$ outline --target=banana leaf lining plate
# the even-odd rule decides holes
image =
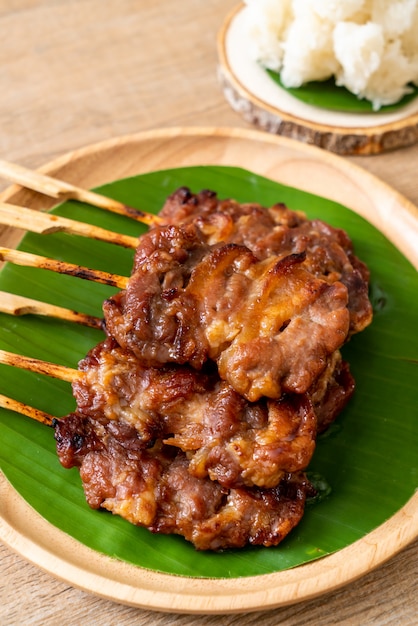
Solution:
[[[227,613],[271,608],[307,599],[344,585],[376,567],[414,539],[417,533],[416,458],[416,343],[404,335],[395,316],[400,313],[406,330],[413,322],[413,294],[417,295],[417,211],[411,204],[379,180],[335,156],[286,139],[243,130],[180,128],[144,133],[99,144],[66,155],[41,169],[87,188],[104,186],[102,191],[141,208],[157,211],[167,194],[181,184],[215,188],[221,196],[236,195],[238,200],[257,200],[263,204],[280,201],[341,226],[351,233],[358,253],[372,268],[372,294],[377,320],[365,338],[366,349],[361,348],[361,337],[348,347],[348,358],[358,372],[368,369],[373,372],[382,356],[386,358],[386,369],[359,379],[357,396],[329,436],[320,441],[311,469],[332,483],[331,495],[308,509],[302,524],[283,545],[273,549],[247,550],[232,554],[208,555],[195,552],[178,537],[155,537],[116,518],[87,510],[76,474],[61,469],[54,455],[52,431],[2,410],[1,417],[0,466],[4,473],[0,480],[0,538],[23,556],[70,584],[113,600],[148,609],[189,613]],[[73,366],[101,337],[100,333],[52,322],[2,316],[0,337],[1,347]],[[0,277],[0,288],[53,301],[97,315],[107,290],[99,286],[63,284],[62,277],[39,278],[34,273],[6,266]],[[24,249],[43,254],[70,256],[69,260],[120,273],[129,272],[131,253],[61,235],[45,238],[29,235],[23,239]],[[61,416],[74,408],[68,384],[47,381],[37,396],[29,375],[2,367],[2,392]],[[142,227],[81,205],[67,203],[57,208],[59,213],[137,234]],[[389,386],[384,379],[398,371],[396,407],[409,415],[402,428],[375,409],[377,397],[383,393],[380,403],[391,405]],[[6,191],[1,199],[35,208],[46,208],[52,203],[37,194],[14,187]],[[380,468],[374,505],[367,507],[374,466]],[[394,458],[388,468],[386,455],[389,435],[394,446]],[[62,491],[66,521],[57,503],[56,490]],[[343,461],[335,468],[335,455]],[[389,342],[386,355],[382,341]],[[326,200],[306,194],[328,196]],[[409,313],[405,303],[412,298]],[[399,378],[408,382],[399,388]],[[46,477],[47,484],[36,483]]]

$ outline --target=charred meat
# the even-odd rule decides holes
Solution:
[[[99,420],[103,417],[120,428],[134,429],[137,434],[136,445],[146,450],[158,439],[187,453],[190,461],[189,471],[199,477],[207,476],[227,487],[245,486],[274,487],[284,474],[306,469],[314,451],[317,432],[333,421],[351,396],[354,388],[353,381],[339,354],[327,371],[306,394],[286,394],[278,400],[262,399],[257,402],[249,402],[218,376],[215,369],[205,372],[195,370],[187,366],[167,366],[163,368],[144,367],[133,354],[123,349],[113,340],[107,339],[104,343],[97,345],[79,365],[85,376],[72,383],[79,413]]]
[[[267,209],[259,205],[219,199],[214,192],[203,191],[195,195],[183,187],[169,197],[160,215],[167,224],[154,227],[140,238],[128,287],[103,303],[107,339],[89,352],[79,365],[83,375],[73,383],[77,411],[56,423],[57,452],[63,467],[78,467],[90,507],[104,508],[154,532],[180,534],[201,550],[217,550],[251,545],[276,546],[301,520],[306,500],[314,491],[304,473],[314,453],[317,435],[328,428],[352,396],[355,386],[347,363],[341,358],[340,347],[372,321],[372,311],[368,296],[368,269],[354,254],[350,239],[344,232],[278,204]]]
[[[371,323],[372,310],[368,295],[369,269],[354,253],[352,242],[346,232],[317,219],[308,220],[304,213],[292,210],[280,203],[267,208],[255,203],[239,203],[232,199],[219,199],[215,192],[204,190],[194,195],[188,188],[182,187],[168,197],[160,215],[170,224],[182,224],[193,223],[197,225],[208,243],[230,242],[246,246],[260,260],[273,256],[280,258],[293,254],[306,253],[305,266],[312,274],[330,283],[341,281],[348,289],[348,307],[350,314],[350,335],[359,332]]]
[[[157,442],[152,448],[144,450],[134,427],[120,429],[119,424],[102,418],[94,419],[76,413],[58,421],[56,432],[58,454],[64,467],[79,467],[88,504],[93,508],[103,508],[155,533],[178,534],[194,544],[197,550],[217,550],[242,547],[248,544],[270,546],[277,545],[299,522],[303,514],[306,497],[314,491],[303,473],[285,475],[276,487],[271,489],[249,488],[226,488],[208,478],[197,478],[188,471],[189,462],[185,453]]]
[[[339,281],[330,283],[312,274],[305,266],[306,253],[293,254],[280,258],[273,256],[261,261],[245,246],[236,244],[216,244],[210,247],[204,242],[199,243],[199,231],[190,224],[186,228],[171,226],[157,228],[142,237],[138,248],[135,269],[126,289],[104,303],[104,310],[107,333],[149,366],[158,367],[168,363],[187,364],[200,369],[207,360],[216,361],[221,378],[229,382],[236,391],[253,402],[262,397],[279,398],[283,392],[304,393],[325,368],[329,357],[348,339],[350,320],[347,288]]]

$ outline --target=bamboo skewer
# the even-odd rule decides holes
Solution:
[[[60,232],[82,236],[119,245],[126,248],[136,249],[138,242],[138,238],[114,232],[96,226],[59,216],[41,212],[31,209],[15,205],[0,202],[0,223],[40,234],[50,234]]]
[[[123,215],[150,226],[156,225],[162,221],[160,217],[129,206],[125,204],[92,191],[86,190],[74,185],[28,169],[21,166],[4,160],[0,160],[0,175],[12,182],[17,183],[27,188],[60,200],[73,199],[119,214]]]
[[[56,418],[52,416],[47,413],[16,400],[10,398],[1,394],[0,395],[0,407],[6,409],[11,410],[15,412],[26,416],[48,426],[53,427]]]
[[[9,352],[4,350],[0,350],[0,363],[35,373],[41,374],[67,382],[72,383],[84,375],[81,371],[61,365]],[[54,427],[54,422],[58,419],[47,413],[21,402],[0,394],[0,407],[22,414],[41,423]]]
[[[74,199],[122,215],[151,226],[161,223],[162,219],[158,216],[144,212],[115,200],[8,162],[0,159],[0,174],[10,181],[59,200]],[[83,236],[133,249],[137,248],[137,238],[109,231],[105,229],[66,218],[5,203],[0,203],[0,223],[42,234],[61,232]],[[0,248],[0,260],[20,265],[48,270],[120,288],[126,287],[129,278],[20,251],[7,248]],[[28,298],[0,291],[0,311],[17,316],[30,314],[50,316],[95,328],[102,328],[102,319]],[[82,372],[68,367],[0,350],[0,363],[48,376],[72,383],[82,376]],[[1,394],[0,395],[0,407],[19,413],[53,428],[56,418],[47,413]]]
[[[72,383],[84,375],[81,371],[61,365],[33,358],[20,355],[10,352],[4,350],[0,350],[0,363],[3,364],[8,365],[36,373],[46,375],[50,377],[59,379],[63,381]]]
[[[0,247],[0,260],[10,262],[22,266],[31,267],[53,271],[62,274],[69,275],[91,281],[123,289],[127,286],[128,278],[99,270],[95,270],[63,261],[59,261],[45,257],[21,251],[8,248]]]
[[[4,350],[0,350],[0,363],[35,373],[41,374],[71,383],[83,376],[81,371],[61,365],[12,353]],[[8,397],[4,395],[0,394],[0,407],[22,414],[43,424],[53,427],[56,418],[45,412]]]
[[[160,217],[139,210],[112,199],[7,162],[0,159],[0,174],[9,180],[46,195],[62,200],[75,199],[112,212],[126,216],[150,226],[163,222]],[[105,229],[66,218],[5,203],[0,203],[0,223],[42,234],[61,232],[83,236],[133,249],[137,248],[137,238],[109,231]],[[109,273],[8,248],[0,248],[0,260],[24,266],[48,270],[120,288],[126,287],[129,278]],[[15,315],[35,314],[54,317],[96,328],[102,328],[102,319],[35,300],[0,291],[0,311]],[[72,383],[82,376],[82,372],[68,367],[0,350],[0,363],[48,376]],[[49,426],[53,426],[56,418],[40,410],[8,397],[0,393],[0,407],[14,411]]]
[[[21,316],[30,314],[51,317],[75,323],[93,328],[102,329],[102,319],[75,311],[40,301],[2,291],[0,291],[0,312],[15,316]]]

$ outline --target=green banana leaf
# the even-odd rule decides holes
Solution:
[[[101,188],[102,193],[148,211],[158,212],[166,196],[179,186],[187,185],[194,191],[211,187],[221,196],[270,205],[278,201],[347,230],[354,242],[356,253],[369,265],[371,272],[371,292],[375,313],[374,322],[366,331],[354,337],[343,350],[358,384],[354,398],[329,431],[320,437],[308,472],[319,488],[319,496],[308,505],[303,520],[281,545],[274,548],[250,548],[214,553],[198,552],[180,537],[154,535],[109,513],[90,510],[86,503],[77,469],[64,470],[56,457],[53,430],[7,410],[0,410],[0,468],[13,486],[29,504],[53,525],[94,550],[148,569],[185,576],[218,578],[250,576],[280,571],[337,551],[366,535],[402,507],[417,487],[418,466],[417,429],[418,385],[416,315],[418,307],[418,277],[412,266],[383,235],[358,215],[338,204],[274,182],[238,168],[203,166],[156,172],[112,183]],[[100,331],[35,316],[14,317],[0,314],[0,348],[74,367],[93,345],[103,338]],[[6,264],[0,275],[0,289],[28,296],[95,315],[100,315],[102,301],[116,290],[111,288],[41,270]],[[44,236],[27,234],[19,247],[27,251],[121,274],[129,274],[134,253],[111,245],[62,234]],[[75,403],[68,383],[1,365],[0,370],[0,392],[61,417],[74,409]],[[74,202],[67,202],[55,209],[56,213],[133,235],[143,232],[144,227],[125,218]]]
[[[344,87],[337,86],[333,77],[324,81],[314,81],[306,83],[297,88],[289,88],[284,86],[281,80],[280,74],[272,70],[266,69],[267,74],[283,89],[291,95],[303,102],[310,105],[326,109],[350,113],[374,113],[372,103],[368,100],[359,98]],[[380,113],[389,113],[398,110],[413,100],[418,95],[418,87],[410,84],[411,92],[407,94],[398,102],[394,104],[382,106],[379,110]]]

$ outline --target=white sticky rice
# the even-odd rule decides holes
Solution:
[[[298,87],[307,82],[335,78],[337,84],[345,87],[357,96],[371,101],[374,110],[379,110],[381,106],[395,103],[411,91],[410,84],[418,85],[418,0],[245,0],[246,32],[252,57],[265,67],[279,72],[285,87]]]

